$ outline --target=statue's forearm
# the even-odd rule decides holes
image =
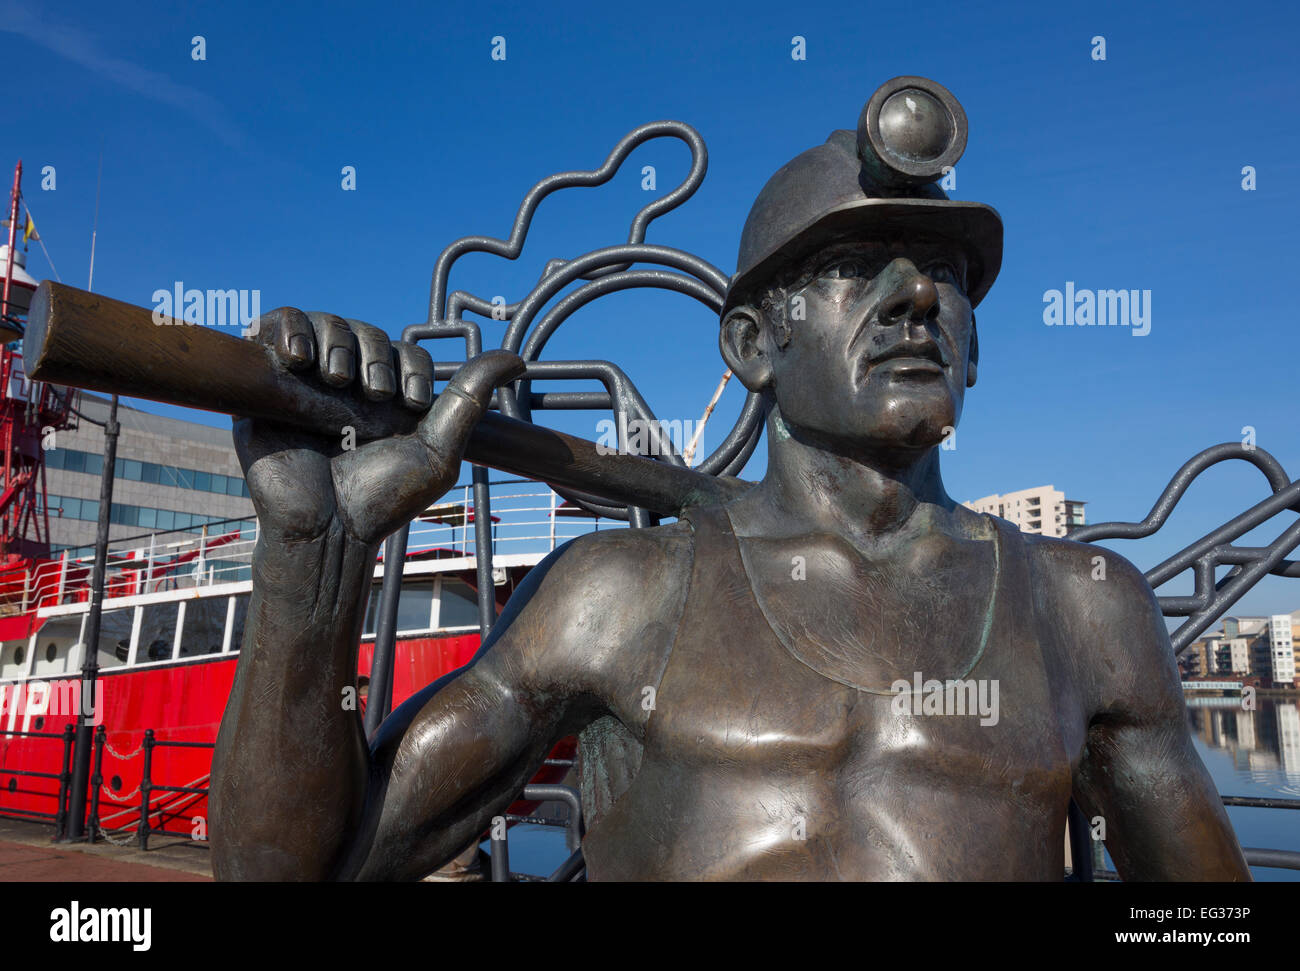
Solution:
[[[350,835],[356,831],[364,802],[369,754],[352,690],[354,685],[363,592],[369,586],[377,549],[348,538],[336,524],[315,540],[284,540],[262,534],[254,556],[253,587],[241,659],[218,739],[212,774],[214,872],[219,879],[327,879],[335,874]]]

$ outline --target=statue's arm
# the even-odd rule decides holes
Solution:
[[[428,353],[366,324],[284,307],[262,317],[256,336],[273,364],[339,393],[395,402],[421,416],[414,431],[364,442],[306,433],[265,421],[237,420],[233,435],[259,522],[252,591],[241,658],[214,752],[210,801],[214,873],[219,879],[324,879],[420,877],[461,850],[514,797],[555,740],[604,710],[618,713],[655,660],[654,625],[637,626],[641,610],[662,611],[653,593],[673,586],[661,577],[674,571],[654,556],[656,531],[619,531],[577,541],[533,570],[468,670],[442,680],[403,705],[368,746],[353,696],[363,606],[381,539],[418,514],[455,482],[466,443],[496,387],[523,374],[523,361],[505,351],[488,351],[465,363],[431,404],[434,370]]]
[[[1106,845],[1124,880],[1251,880],[1250,873],[1216,788],[1192,743],[1181,685],[1171,643],[1155,596],[1136,567],[1108,551],[1106,579],[1093,581],[1086,613],[1086,646],[1076,656],[1086,666],[1077,673],[1090,703],[1086,747],[1075,776],[1075,795],[1087,817],[1104,819]]]
[[[669,641],[649,617],[674,607],[673,584],[655,580],[676,565],[671,552],[622,530],[585,537],[559,550],[529,573],[473,661],[410,698],[387,719],[369,747],[365,744],[359,714],[341,705],[343,689],[353,683],[362,596],[346,566],[356,555],[344,540],[336,550],[327,542],[311,550],[269,550],[257,574],[253,624],[222,733],[221,789],[214,799],[214,870],[221,879],[418,879],[437,868],[474,840],[519,793],[556,741],[605,713],[634,718],[642,684],[653,683]],[[336,564],[349,578],[334,597],[320,564]],[[311,577],[321,589],[309,588],[292,577]]]

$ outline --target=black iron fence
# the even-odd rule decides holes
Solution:
[[[52,793],[36,790],[23,790],[23,795],[55,800],[56,804],[51,812],[10,807],[0,807],[0,815],[54,822],[57,836],[61,838],[66,826],[66,794],[71,778],[71,756],[75,733],[74,725],[68,723],[63,732],[23,731],[0,731],[0,737],[58,740],[63,744],[61,771],[57,773],[5,768],[1,770],[8,779],[5,787],[7,792],[16,794],[19,790],[19,778],[32,778],[57,780],[59,784],[58,793]]]
[[[150,805],[154,793],[191,794],[205,799],[210,791],[207,786],[182,786],[163,784],[154,779],[153,752],[158,747],[214,749],[214,743],[180,742],[157,739],[153,729],[146,729],[138,755],[143,761],[138,800],[118,801],[105,796],[103,790],[103,757],[107,745],[105,728],[100,724],[94,733],[94,751],[87,841],[94,843],[101,837],[115,843],[124,842],[103,826],[102,811],[105,807],[119,810],[118,815],[129,812],[139,813],[134,830],[129,826],[117,831],[132,835],[139,848],[147,850],[150,835],[163,834],[193,836],[189,828],[183,833],[167,828],[169,823],[192,811],[192,805]],[[56,840],[64,840],[68,830],[68,800],[71,784],[71,760],[76,728],[70,723],[61,733],[44,732],[0,731],[0,737],[57,740],[63,744],[61,771],[57,773],[2,767],[0,773],[9,779],[6,788],[8,792],[18,792],[18,778],[33,778],[58,781],[57,792],[24,790],[23,795],[54,801],[51,812],[0,805],[0,816],[54,823]]]

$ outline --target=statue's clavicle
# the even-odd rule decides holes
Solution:
[[[850,615],[852,606],[847,604],[838,616],[822,616],[818,618],[819,630],[808,630],[808,625],[788,624],[779,598],[766,591],[746,560],[745,548],[733,531],[739,564],[758,610],[777,641],[792,658],[822,676],[862,692],[889,696],[896,695],[895,680],[882,684],[866,684],[861,676],[859,660],[872,657],[871,645],[861,642],[867,633],[863,630],[841,631],[838,638],[833,636],[834,626]],[[955,652],[952,657],[953,670],[904,672],[909,683],[915,672],[924,680],[951,680],[968,678],[985,655],[994,619],[1001,580],[1002,538],[997,527],[988,519],[992,537],[992,580],[987,605],[978,621],[978,626],[955,639],[958,644],[970,644],[969,650]],[[798,589],[800,563],[795,556],[792,570],[791,591]],[[803,633],[794,637],[790,632],[790,626],[802,626]],[[941,609],[940,598],[931,598],[931,609]]]

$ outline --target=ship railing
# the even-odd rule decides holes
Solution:
[[[7,777],[2,796],[19,794],[18,778],[36,778],[57,780],[59,784],[57,793],[42,792],[35,790],[23,790],[22,795],[56,800],[55,812],[47,812],[0,805],[0,815],[32,820],[53,822],[56,829],[56,838],[61,838],[66,830],[66,796],[71,780],[71,758],[75,735],[74,724],[68,723],[62,732],[0,730],[0,738],[27,738],[61,740],[63,747],[61,769],[60,773],[53,773],[4,767],[0,768],[0,775]]]
[[[153,532],[111,541],[107,552],[106,599],[250,580],[257,535],[256,519],[232,519],[208,523],[199,529]],[[493,556],[530,553],[540,557],[584,533],[627,526],[619,521],[591,515],[565,501],[549,488],[526,479],[489,482]],[[0,616],[22,613],[48,606],[88,601],[94,565],[92,552],[76,556],[69,549],[24,571],[0,575]],[[438,500],[411,524],[407,559],[473,557],[477,554],[472,487],[466,484]]]
[[[189,828],[184,833],[166,829],[170,822],[192,812],[195,805],[208,797],[210,787],[193,784],[211,777],[207,774],[187,785],[180,786],[158,783],[154,778],[154,750],[158,747],[215,749],[215,743],[173,741],[158,739],[153,728],[145,731],[140,749],[134,754],[144,760],[138,789],[120,801],[102,797],[103,769],[103,756],[106,745],[106,730],[101,724],[95,732],[89,820],[86,829],[88,842],[94,843],[101,836],[111,843],[122,845],[133,839],[140,850],[148,850],[148,839],[154,835],[184,836],[206,846],[206,817],[202,821],[203,836],[196,835],[192,816]],[[135,828],[125,827],[112,828],[104,826],[115,817],[133,814],[137,816]],[[101,809],[107,805],[119,811],[101,818]],[[156,826],[150,822],[155,816],[159,819]],[[129,802],[138,792],[138,800]]]
[[[108,550],[105,595],[106,599],[171,590],[207,586],[251,578],[251,562],[256,539],[256,526],[254,520],[231,520],[204,525],[197,537],[191,532],[152,533],[145,537],[115,542]],[[73,556],[65,550],[58,558],[38,563],[23,574],[0,582],[0,613],[12,614],[49,606],[88,601],[94,569],[94,555]]]
[[[512,553],[549,554],[559,546],[586,533],[627,526],[626,522],[592,515],[560,498],[552,489],[531,480],[512,479],[489,482],[492,553],[494,557]],[[475,521],[476,514],[471,484],[458,487],[412,521],[407,546],[408,559],[434,551],[471,557],[476,556]]]

